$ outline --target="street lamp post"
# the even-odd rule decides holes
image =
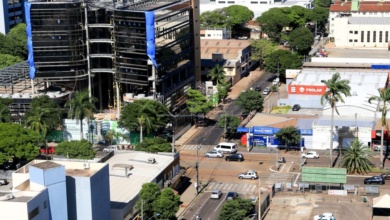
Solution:
[[[199,169],[198,158],[198,154],[200,147],[201,149],[201,144],[197,147],[196,154],[196,166],[195,164],[196,172],[196,187],[195,185],[196,191],[197,196],[199,193]]]

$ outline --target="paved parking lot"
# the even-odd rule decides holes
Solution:
[[[277,193],[273,199],[269,210],[264,220],[311,220],[315,216],[327,212],[331,212],[337,220],[351,219],[358,220],[366,220],[370,219],[372,211],[371,212],[372,198],[368,198],[368,202],[364,204],[362,196],[355,196],[351,195],[345,196],[330,196],[326,194],[318,194],[294,192],[284,192],[280,193]]]

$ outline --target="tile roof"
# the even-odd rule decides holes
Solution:
[[[359,12],[390,12],[390,2],[385,2],[375,1],[367,2],[361,1],[359,4]],[[335,1],[335,3],[330,6],[330,12],[350,12],[351,10],[351,5],[352,5],[350,1],[349,2],[339,1]]]
[[[351,8],[351,2],[344,2],[338,1],[336,2],[330,6],[330,12],[349,12]]]

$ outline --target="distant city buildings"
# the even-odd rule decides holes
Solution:
[[[24,14],[24,4],[25,0],[0,0],[0,33],[1,33],[6,35],[10,30],[12,28],[16,25],[25,21]]]

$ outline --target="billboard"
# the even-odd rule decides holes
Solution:
[[[323,95],[326,91],[327,87],[322,85],[289,85],[288,88],[288,94],[297,94],[314,95]]]

